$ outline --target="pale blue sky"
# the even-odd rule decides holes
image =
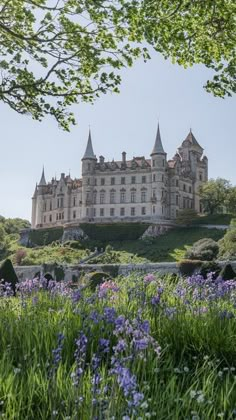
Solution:
[[[72,177],[81,177],[81,160],[86,146],[89,123],[91,127],[94,151],[98,158],[101,153],[108,160],[120,160],[122,151],[127,151],[127,159],[142,155],[149,157],[155,140],[157,122],[159,118],[163,145],[169,159],[173,157],[177,148],[188,133],[190,126],[198,141],[204,148],[209,160],[209,177],[222,177],[236,184],[236,135],[235,130],[236,100],[231,98],[222,100],[206,93],[202,87],[211,73],[203,67],[199,66],[186,70],[171,64],[157,55],[146,64],[140,61],[131,69],[122,72],[123,80],[120,95],[108,94],[102,97],[93,105],[82,104],[74,108],[79,124],[68,134],[59,129],[55,121],[49,117],[41,123],[34,121],[29,117],[20,116],[3,104],[0,105],[1,119],[1,147],[0,214],[6,217],[21,217],[31,220],[31,198],[35,187],[35,183],[39,181],[44,163],[46,179],[50,180],[56,174],[58,178],[61,172],[68,173],[69,169]]]

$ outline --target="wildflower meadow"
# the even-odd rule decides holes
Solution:
[[[79,286],[40,279],[29,280],[19,284],[14,292],[8,284],[1,284],[0,293],[0,417],[13,420],[34,419],[76,419],[80,420],[179,419],[193,420],[208,419],[236,419],[236,280],[225,281],[211,274],[205,279],[199,275],[186,278],[161,277],[157,274],[142,275],[135,273],[127,277],[120,277],[106,281],[93,290],[85,284]]]

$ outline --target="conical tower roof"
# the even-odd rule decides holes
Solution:
[[[41,179],[39,183],[39,186],[43,186],[47,185],[44,172],[44,166],[43,169]]]
[[[158,125],[156,137],[154,146],[153,150],[151,154],[151,156],[157,154],[166,154],[163,147],[161,139],[159,123],[158,124]]]
[[[203,150],[199,143],[197,141],[194,135],[193,134],[191,128],[185,140],[183,141],[185,142],[189,142],[193,145],[198,147]]]
[[[92,143],[91,132],[89,129],[89,134],[86,148],[85,153],[82,159],[82,160],[87,159],[95,159],[96,161],[96,157],[94,153]]]
[[[36,185],[34,193],[32,198],[36,198],[37,194],[37,182]]]

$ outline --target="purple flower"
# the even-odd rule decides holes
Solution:
[[[120,339],[117,344],[117,345],[113,347],[113,350],[116,352],[114,353],[119,353],[125,351],[127,348],[127,343],[124,339]]]
[[[79,338],[75,340],[76,348],[74,355],[76,363],[76,369],[74,377],[73,385],[77,386],[79,383],[80,379],[83,374],[86,356],[87,344],[88,341],[87,338],[83,332],[80,332]]]
[[[136,351],[141,351],[146,350],[149,344],[149,342],[147,338],[146,337],[141,339],[135,340],[134,341],[134,347]]]
[[[101,338],[99,341],[99,345],[101,352],[105,353],[109,353],[110,349],[110,340]]]
[[[57,336],[57,348],[52,351],[53,358],[52,363],[52,368],[50,372],[50,376],[56,375],[55,374],[58,368],[60,362],[62,358],[62,355],[63,343],[65,336],[61,333],[60,332]]]
[[[104,318],[106,321],[106,322],[110,323],[114,323],[116,316],[116,310],[112,307],[105,307],[104,310]]]
[[[80,290],[77,290],[73,292],[71,297],[72,301],[73,305],[74,304],[78,303],[81,298],[81,294]]]

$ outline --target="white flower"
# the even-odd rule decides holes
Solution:
[[[199,403],[203,403],[205,399],[203,394],[200,394],[197,398],[197,402]]]
[[[190,396],[191,398],[195,398],[195,397],[197,394],[198,393],[194,390],[191,390],[190,392]]]
[[[17,374],[21,372],[21,369],[19,368],[14,368],[14,374]]]
[[[188,373],[189,372],[189,368],[186,366],[183,368],[184,372]]]

